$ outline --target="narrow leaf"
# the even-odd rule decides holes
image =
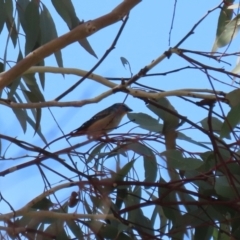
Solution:
[[[1,33],[5,22],[6,16],[4,6],[4,0],[0,0],[0,33]]]
[[[170,102],[167,98],[161,98],[156,101],[156,103],[160,106],[158,107],[157,107],[151,104],[148,104],[147,107],[159,117],[164,121],[164,129],[167,130],[175,129],[177,128],[180,121],[178,117],[173,114],[174,113],[178,113],[177,112]],[[171,113],[167,111],[164,109],[162,108],[166,108],[172,111],[173,113]]]
[[[42,4],[43,8],[40,15],[40,23],[41,39],[41,43],[42,45],[58,37],[56,29],[55,24],[50,13],[44,4]],[[63,63],[61,51],[58,51],[54,53],[57,63],[59,67],[63,67]]]
[[[198,168],[205,163],[199,159],[193,158],[183,158],[181,152],[177,150],[168,150],[161,153],[161,156],[165,156],[167,159],[168,163],[171,168],[173,168],[186,171],[193,170],[197,169]]]
[[[38,5],[36,1],[31,1],[27,6],[24,15],[25,15],[26,25],[26,38],[25,51],[25,55],[26,55],[33,50],[37,42],[39,36],[40,30],[39,32],[40,19]]]
[[[226,119],[225,119],[221,129],[220,136],[222,138],[223,138],[227,137],[236,126],[239,123],[240,119],[240,110],[239,112],[240,106],[240,102],[239,104],[231,108],[231,109],[227,115]]]
[[[128,117],[130,121],[132,121],[137,124],[142,128],[152,132],[161,133],[163,125],[159,123],[158,122],[158,121],[150,116],[144,113],[128,113],[127,116]]]

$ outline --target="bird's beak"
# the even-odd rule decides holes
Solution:
[[[133,110],[128,107],[127,108],[127,112],[132,112]]]

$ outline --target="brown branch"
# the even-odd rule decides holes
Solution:
[[[120,20],[129,13],[130,10],[136,5],[142,1],[140,0],[125,0],[109,13],[94,20],[89,21],[80,25],[69,32],[65,34],[60,37],[55,39],[33,51],[22,60],[9,70],[0,76],[0,90],[11,83],[19,76],[29,68],[34,65],[35,65],[39,62],[46,57],[59,50],[74,42],[87,37],[93,34],[101,29],[119,21]]]

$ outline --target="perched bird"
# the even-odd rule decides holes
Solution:
[[[69,137],[73,137],[83,135],[87,135],[89,139],[96,138],[101,137],[99,136],[105,135],[109,132],[113,130],[118,126],[122,119],[125,114],[132,111],[129,107],[124,104],[120,103],[117,103],[101,111],[95,115],[89,120],[87,121],[81,126],[80,127],[69,134]]]

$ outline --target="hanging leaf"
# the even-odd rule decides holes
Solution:
[[[42,45],[54,39],[58,38],[58,37],[56,29],[55,24],[50,13],[44,4],[42,4],[43,10],[41,11],[40,18],[40,23],[41,39],[41,43]],[[63,67],[63,63],[61,51],[58,51],[54,53],[57,63],[59,67]]]
[[[216,39],[214,45],[212,49],[212,52],[216,52],[217,49],[225,46],[231,42],[235,37],[237,34],[239,30],[240,18],[240,14],[237,15],[237,16],[228,23],[227,24],[223,29],[221,33]],[[229,11],[231,11],[230,9]]]
[[[26,55],[35,49],[35,46],[39,37],[40,31],[40,27],[39,29],[40,22],[39,7],[37,2],[35,1],[31,1],[27,6],[24,13],[26,25],[26,38],[25,51],[25,55]]]
[[[167,219],[169,219],[174,223],[179,221],[181,215],[177,206],[174,205],[170,206],[163,204],[162,206],[164,214],[165,215]],[[171,191],[170,189],[162,187],[159,187],[158,190],[158,194],[159,198],[163,203],[174,202],[176,201],[176,191]],[[162,185],[167,183],[161,176],[160,180],[160,184]]]
[[[68,220],[66,221],[67,225],[74,235],[75,235],[76,239],[84,239],[82,230],[81,229],[79,225],[80,224],[78,224],[73,220]]]
[[[233,200],[234,199],[239,195],[240,190],[240,186],[239,181],[240,183],[240,177],[237,175],[232,175],[232,179],[233,183],[230,184],[229,179],[230,178],[223,176],[219,176],[221,177],[216,178],[215,187],[214,187],[217,194],[225,198]],[[231,185],[234,184],[234,187]]]
[[[12,108],[12,109],[18,120],[22,128],[24,133],[26,132],[27,128],[26,120],[27,118],[27,114],[25,109]]]
[[[144,145],[139,143],[130,143],[132,144],[127,144],[125,147],[125,149],[131,150],[143,156],[144,166],[145,174],[145,178],[144,182],[155,182],[157,175],[157,170],[158,170],[156,157],[154,153],[153,153],[151,149]],[[147,185],[145,188],[149,188]]]
[[[45,144],[47,145],[48,143],[46,139],[42,133],[41,131],[41,127],[39,125],[39,130],[38,128],[37,133]],[[27,122],[30,124],[33,129],[35,129],[35,124],[33,120],[28,116],[27,118]]]
[[[181,132],[178,132],[178,136],[177,137],[178,139],[187,141],[194,144],[210,150],[212,149],[201,142],[198,142],[189,137]],[[207,144],[211,144],[210,142]]]
[[[220,133],[222,126],[223,122],[222,122],[217,118],[216,117],[212,117],[211,119],[211,123],[213,132],[218,133],[216,134],[220,134]],[[200,122],[202,126],[205,130],[209,130],[209,126],[208,121],[209,121],[208,117],[205,118],[200,121]],[[227,136],[226,137],[226,138],[231,139],[230,134]]]
[[[225,137],[229,136],[229,135],[239,122],[240,120],[240,110],[239,112],[240,106],[240,102],[239,104],[231,108],[231,109],[228,113],[226,118],[225,119],[221,129],[220,136],[221,138],[225,138]]]
[[[101,149],[106,146],[106,143],[101,143],[99,144],[93,149],[89,155],[88,160],[87,158],[86,163],[88,163],[92,161],[92,159],[93,159],[99,154],[100,154]]]
[[[132,121],[137,124],[142,128],[152,132],[161,133],[163,125],[159,123],[158,122],[157,120],[146,114],[142,113],[128,113],[127,116],[128,117],[130,121]]]
[[[31,94],[27,91],[22,92],[28,97],[26,99],[32,102],[45,102],[44,97],[41,92],[37,84],[36,80],[34,76],[34,74],[26,74],[28,75],[24,75],[23,78],[25,82],[31,93]],[[36,134],[40,126],[41,116],[41,108],[37,108],[35,111],[36,114],[35,115],[36,122],[35,127],[35,133],[33,134]]]
[[[78,18],[75,11],[74,7],[71,1],[72,0],[51,0],[54,7],[58,13],[66,23],[71,31],[73,29],[76,27],[81,23]],[[97,58],[97,56],[92,48],[89,43],[87,39],[82,39],[78,41],[83,48],[89,53],[95,57]]]
[[[173,112],[177,113],[177,112],[173,106],[171,104],[168,99],[163,97],[163,98],[158,99],[156,102],[159,106],[159,108],[151,104],[148,104],[147,107],[159,117],[164,121],[164,127],[165,131],[175,129],[178,127],[180,121],[178,117],[177,117],[171,113],[166,111],[165,109],[161,108],[161,106],[170,110]]]
[[[229,7],[229,5],[233,3],[235,1],[233,0],[226,0],[224,3],[223,7],[221,9],[218,21],[218,23],[216,37],[219,37],[224,30],[225,26],[229,23],[232,18],[233,12]]]
[[[8,95],[8,98],[11,99],[12,99],[12,98],[16,91],[17,87],[18,87],[21,80],[21,76],[17,77],[12,83],[12,84],[9,85],[10,89],[10,91]],[[19,53],[17,61],[18,62],[23,59],[23,56],[21,50],[19,50]]]
[[[232,91],[228,93],[227,92],[226,98],[229,102],[229,104],[232,108],[233,107],[239,104],[240,104],[240,89],[236,89]]]
[[[18,13],[18,18],[19,16],[20,23],[25,33],[26,33],[27,29],[27,24],[25,16],[25,12],[27,5],[28,7],[29,1],[30,0],[17,0],[16,8]]]
[[[26,109],[14,108],[12,108],[12,109],[16,116],[19,121],[20,124],[22,128],[24,133],[26,132],[27,128],[27,114]],[[15,97],[17,98],[18,102],[23,103],[22,102],[22,101],[18,94],[16,93],[14,98],[13,96],[12,100],[15,102],[17,102],[15,99]]]
[[[185,171],[194,170],[198,168],[205,163],[199,159],[193,158],[183,158],[181,152],[177,150],[168,150],[161,153],[161,156],[165,156],[168,162],[169,166],[169,167]]]
[[[5,0],[4,11],[5,11],[4,16],[5,14],[5,22],[10,36],[14,47],[16,47],[17,40],[18,36],[18,31],[17,31],[13,16],[13,4],[12,0]]]
[[[5,21],[6,17],[5,13],[4,0],[0,0],[0,32],[1,34]]]
[[[128,174],[131,169],[132,169],[135,162],[134,160],[133,160],[129,162],[120,169],[116,174],[116,179],[115,179],[116,181],[120,181],[124,179]]]

